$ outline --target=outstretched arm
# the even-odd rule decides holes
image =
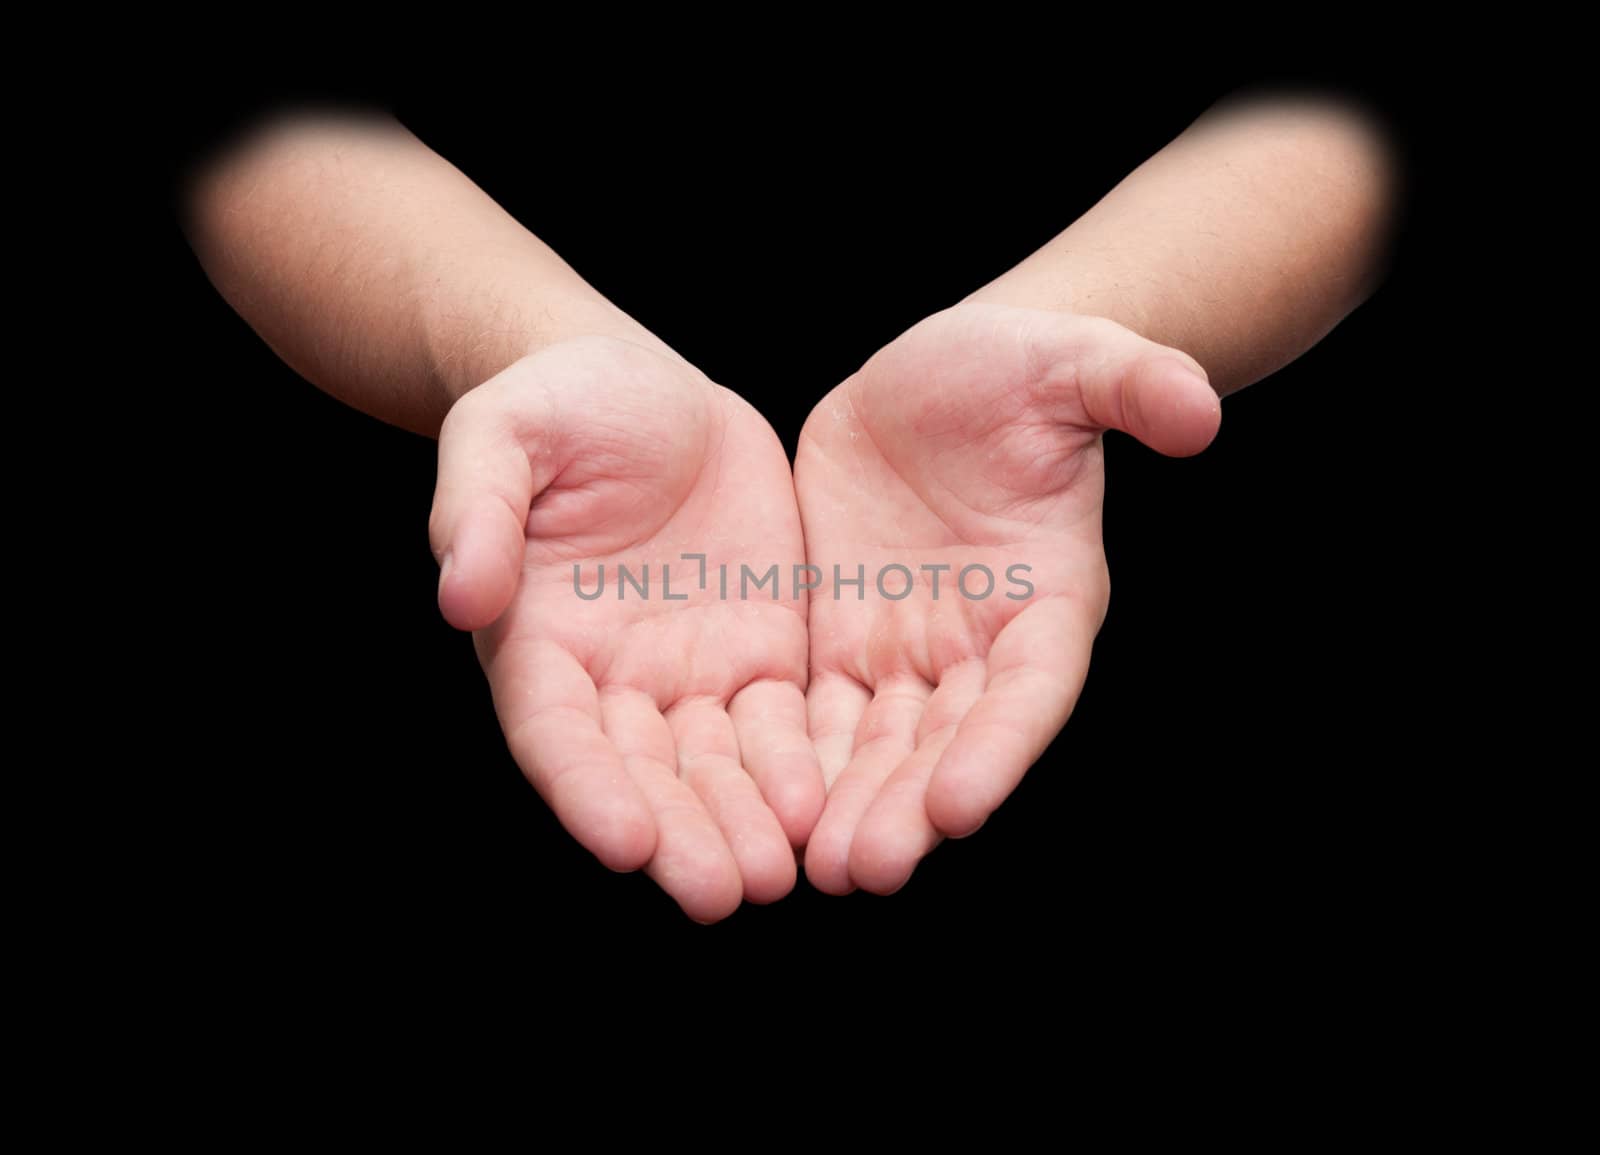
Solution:
[[[968,299],[1022,307],[1107,317],[1160,344],[1183,350],[1203,364],[1216,391],[1224,395],[1268,375],[1313,345],[1371,293],[1382,267],[1397,196],[1396,162],[1382,128],[1359,108],[1324,99],[1279,97],[1220,105],[1139,168],[1053,241]]]
[[[1346,106],[1286,99],[1225,107],[1203,118],[1043,249],[963,302],[921,322],[880,351],[816,407],[802,434],[794,472],[809,561],[827,574],[867,568],[920,575],[903,594],[857,596],[827,582],[811,596],[809,720],[829,795],[805,854],[807,874],[821,890],[893,892],[941,837],[971,834],[999,806],[1066,721],[1087,673],[1091,644],[1108,608],[1109,582],[1101,534],[1104,429],[1116,428],[1169,455],[1195,454],[1212,441],[1221,418],[1218,396],[1260,378],[1307,349],[1365,297],[1380,270],[1395,194],[1393,168],[1380,130]],[[1026,587],[1000,589],[1013,572],[1027,575]]]
[[[512,755],[573,836],[614,870],[644,869],[695,919],[713,922],[747,900],[772,902],[795,883],[795,855],[823,805],[822,781],[805,735],[806,602],[728,602],[688,577],[685,553],[715,571],[765,557],[800,558],[802,546],[789,466],[774,432],[744,400],[710,381],[602,297],[461,174],[394,123],[345,117],[290,120],[256,134],[196,177],[186,209],[190,234],[209,275],[230,302],[289,364],[319,386],[370,414],[440,439],[439,473],[429,533],[441,565],[440,608],[455,626],[472,630]],[[622,567],[644,580],[637,597],[624,597]],[[580,595],[610,573],[607,597]]]
[[[577,336],[609,336],[665,352],[665,345],[605,299],[470,180],[392,119],[344,115],[288,118],[264,126],[195,173],[184,203],[185,227],[209,277],[226,299],[290,366],[321,388],[371,415],[431,437],[455,399],[526,354]]]

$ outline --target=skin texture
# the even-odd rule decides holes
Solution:
[[[804,866],[813,885],[835,895],[860,887],[885,895],[898,889],[941,837],[970,835],[999,805],[1065,722],[1084,681],[1092,642],[1107,612],[1109,583],[1101,537],[1104,428],[1122,429],[1162,452],[1186,456],[1209,445],[1221,421],[1219,400],[1194,359],[1146,340],[1107,320],[966,303],[927,319],[888,346],[818,404],[802,432],[794,475],[810,561],[827,575],[810,604],[813,679],[808,697],[810,726],[828,788],[828,802],[808,845]],[[871,587],[881,566],[903,564],[919,579],[910,596],[892,601]],[[960,572],[980,563],[996,576],[990,597],[962,597]],[[867,596],[833,583],[835,563],[848,578],[866,563]],[[1032,596],[1005,581],[1010,565],[1027,564]],[[981,595],[987,580],[972,570],[967,592]],[[907,588],[903,573],[884,580],[892,595]]]
[[[573,835],[614,870],[646,869],[694,918],[708,922],[790,890],[799,846],[811,881],[828,892],[896,890],[940,837],[971,834],[1002,801],[1071,713],[1110,594],[1100,533],[1104,429],[1122,429],[1164,454],[1198,453],[1217,432],[1218,397],[1277,369],[1312,345],[1372,291],[1381,269],[1399,183],[1383,130],[1356,109],[1316,98],[1231,103],[1208,114],[1038,252],[958,305],[911,328],[821,401],[804,428],[792,479],[777,438],[749,405],[707,379],[610,302],[465,177],[399,125],[379,117],[292,115],[263,127],[194,172],[184,205],[184,226],[212,283],[286,362],[319,387],[374,416],[440,439],[438,486],[430,525],[445,618],[473,635],[512,754]],[[802,556],[825,575],[811,599],[718,599],[717,567],[779,563],[782,582]],[[833,585],[834,564],[848,576],[906,564],[918,582],[904,601]],[[615,598],[617,565],[652,569],[652,597]],[[987,564],[998,584],[982,601],[961,598],[957,574]],[[573,592],[573,563],[590,590],[603,563],[610,583],[593,603]],[[705,553],[712,580],[701,588],[682,553]],[[1020,563],[1034,592],[1020,601],[1006,571]],[[675,601],[661,597],[661,565],[672,565]]]
[[[438,601],[446,619],[473,636],[512,755],[573,835],[613,870],[644,869],[697,921],[717,921],[748,900],[772,902],[794,886],[796,855],[823,804],[823,786],[805,730],[806,601],[718,601],[715,577],[701,592],[680,552],[707,553],[707,565],[798,561],[804,553],[788,462],[770,426],[738,396],[715,385],[599,293],[458,171],[393,121],[368,116],[291,116],[263,126],[192,175],[183,223],[212,283],[290,365],[326,391],[379,418],[440,439],[438,485],[429,531],[442,570]],[[651,570],[651,597],[616,601],[617,563]],[[592,591],[598,564],[607,565],[607,595],[591,603],[573,593],[573,562]],[[661,564],[672,564],[676,601],[661,598]]]
[[[456,404],[441,431],[439,477],[429,535],[441,564],[440,606],[453,625],[472,630],[512,755],[570,833],[614,870],[643,869],[695,919],[706,923],[729,915],[743,900],[770,902],[788,893],[797,878],[794,846],[804,843],[823,805],[823,782],[804,726],[807,642],[804,599],[719,598],[718,566],[766,560],[786,563],[804,553],[787,460],[771,427],[747,404],[674,357],[615,339],[581,338],[519,361]],[[649,599],[617,582],[619,563],[636,576],[650,566]],[[573,564],[581,566],[581,589],[593,593],[602,564],[608,579],[598,600],[584,601],[574,591]],[[679,560],[685,552],[707,554],[707,589],[699,589],[699,563]],[[663,599],[662,563],[670,568],[672,600]]]
[[[1100,431],[1120,428],[1163,454],[1188,455],[1208,445],[1220,420],[1217,398],[1274,371],[1311,346],[1372,291],[1381,271],[1398,185],[1389,145],[1380,127],[1357,109],[1318,98],[1231,101],[1206,115],[1039,251],[956,306],[911,328],[820,402],[805,425],[794,471],[810,559],[832,577],[832,563],[907,564],[924,583],[904,602],[817,590],[811,604],[810,726],[830,792],[804,860],[810,881],[827,892],[894,891],[941,837],[969,835],[999,805],[1065,722],[1085,678],[1092,641],[1106,613],[1109,591],[1100,527],[1104,477]],[[948,588],[962,566],[983,563],[998,576],[1018,562],[1032,566],[1033,598],[965,601]],[[944,599],[935,603],[923,564],[946,564]]]
[[[287,364],[319,387],[365,413],[432,437],[455,401],[523,355],[580,335],[614,336],[666,352],[666,345],[594,290],[566,263],[459,171],[391,118],[301,113],[266,122],[192,174],[182,211],[186,233],[215,287]]]
[[[1357,107],[1320,97],[1281,95],[1227,102],[1208,113],[1134,172],[1052,241],[969,298],[998,304],[1107,317],[1155,341],[1186,351],[1204,365],[1217,392],[1223,396],[1272,373],[1310,348],[1371,293],[1381,277],[1401,186],[1394,150],[1382,126]]]

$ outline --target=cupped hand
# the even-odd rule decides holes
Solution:
[[[891,343],[816,406],[801,434],[794,475],[809,561],[823,571],[823,585],[811,593],[809,723],[829,793],[804,855],[808,878],[828,893],[896,891],[941,837],[970,835],[999,806],[1065,723],[1085,679],[1092,642],[1108,610],[1109,582],[1101,535],[1104,429],[1119,428],[1166,455],[1193,455],[1211,442],[1220,423],[1220,403],[1194,359],[1098,318],[966,303],[928,318]]]
[[[613,870],[643,869],[697,921],[719,920],[745,900],[768,903],[790,891],[797,875],[794,847],[804,843],[823,805],[823,781],[806,730],[806,601],[785,587],[781,598],[721,596],[720,565],[738,582],[741,565],[785,567],[802,557],[802,541],[788,461],[772,429],[749,405],[672,355],[614,339],[585,338],[552,346],[511,366],[458,401],[444,422],[430,537],[441,566],[439,605],[450,623],[472,631],[512,755],[569,832]],[[618,566],[627,567],[633,582],[620,584]],[[648,566],[647,595],[636,587]]]

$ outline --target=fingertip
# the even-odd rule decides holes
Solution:
[[[1164,455],[1182,457],[1198,454],[1211,444],[1219,431],[1221,418],[1220,399],[1201,368],[1191,360],[1167,355],[1146,361],[1140,366],[1138,383],[1132,393],[1137,413],[1140,439]]]
[[[1203,372],[1190,372],[1175,403],[1180,413],[1178,425],[1188,432],[1188,440],[1175,455],[1184,456],[1194,455],[1209,447],[1219,433],[1222,415],[1221,399]]]
[[[754,904],[763,906],[777,901],[792,892],[797,880],[797,868],[792,848],[786,846],[761,855],[753,861],[749,855],[741,865],[743,876],[743,899]]]
[[[482,628],[478,623],[479,614],[472,586],[455,566],[454,551],[447,551],[441,560],[437,593],[437,601],[441,614],[451,626],[463,630]]]
[[[936,770],[927,790],[926,801],[928,819],[940,833],[952,839],[966,838],[984,824],[995,806],[980,782],[974,776],[964,776],[941,767]]]
[[[954,840],[958,840],[970,837],[978,832],[987,823],[987,817],[979,820],[976,826],[970,828],[959,834],[950,834],[947,836]]]
[[[619,873],[630,873],[644,868],[654,856],[657,842],[657,828],[654,820],[641,800],[627,799],[598,816],[590,848],[606,868]]]
[[[496,526],[469,522],[459,530],[454,541],[447,547],[441,562],[438,602],[442,615],[455,628],[468,631],[482,629],[492,624],[508,606],[516,590],[523,540],[519,537],[514,543],[504,539]]]
[[[904,887],[914,872],[919,859],[918,848],[904,846],[902,840],[873,831],[863,830],[857,833],[849,854],[849,875],[854,884],[863,890],[879,896],[892,895]]]
[[[700,925],[709,926],[721,922],[736,912],[742,903],[742,894],[735,888],[708,897],[679,900],[679,906],[690,920]]]
[[[726,919],[736,912],[742,903],[742,895],[736,887],[706,898],[680,900],[679,906],[691,920],[701,925],[713,925]]]
[[[813,765],[811,773],[786,778],[772,786],[767,800],[778,820],[792,848],[802,847],[809,841],[822,812],[825,802],[825,793],[820,770]]]
[[[674,888],[674,896],[680,907],[691,920],[703,925],[710,925],[725,919],[738,910],[745,897],[744,889],[737,871],[719,858],[715,860],[708,859],[686,876],[682,885]]]
[[[905,886],[921,861],[939,843],[938,835],[927,818],[923,790],[914,792],[887,790],[878,797],[856,828],[849,851],[849,870],[852,881],[863,890],[882,896],[893,894]]]
[[[565,828],[607,868],[622,874],[645,868],[655,855],[658,839],[657,823],[642,795],[618,766],[614,772],[602,762],[570,771],[546,798]],[[603,776],[610,776],[611,782],[602,781]]]
[[[460,578],[451,583],[442,577],[438,599],[441,614],[452,627],[468,632],[486,628],[500,615],[490,600],[484,598],[481,591]]]
[[[855,888],[849,872],[849,840],[831,834],[819,826],[819,832],[814,834],[805,852],[805,871],[807,879],[814,888],[826,894],[837,896],[849,895]]]

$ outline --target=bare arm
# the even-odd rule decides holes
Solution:
[[[290,365],[328,392],[393,423],[439,436],[439,467],[428,535],[440,569],[439,606],[453,625],[471,630],[512,755],[570,833],[613,870],[644,869],[697,921],[717,921],[747,900],[770,903],[795,884],[795,854],[823,806],[823,780],[805,741],[806,603],[729,605],[709,592],[668,596],[666,562],[694,550],[713,568],[761,556],[804,556],[790,468],[774,432],[748,403],[712,382],[607,301],[466,178],[394,122],[348,117],[286,120],[242,142],[196,177],[189,191],[187,228],[206,270],[223,295]],[[659,563],[661,597],[580,599],[574,575]]]
[[[967,599],[960,613],[940,604],[932,582],[895,601],[816,596],[810,600],[809,718],[829,796],[806,851],[806,872],[820,890],[894,893],[942,837],[971,835],[994,812],[1059,731],[1075,706],[1109,602],[1109,573],[1101,533],[1106,429],[1117,428],[1162,453],[1187,456],[1209,445],[1220,424],[1218,397],[1278,368],[1314,343],[1367,295],[1380,269],[1396,183],[1382,134],[1356,111],[1323,102],[1282,99],[1217,109],[1144,164],[1064,233],[961,304],[939,311],[890,342],[816,407],[800,438],[794,476],[809,562],[826,571],[866,556],[935,570],[1001,572],[1024,558],[1030,578],[1024,595]]]
[[[214,160],[190,182],[184,226],[208,275],[225,298],[289,365],[319,387],[371,415],[434,436],[454,399],[523,356],[565,339],[585,335],[613,336],[663,351],[666,346],[605,299],[467,178],[397,123],[377,116],[294,117],[266,126]]]
[[[1154,341],[1186,351],[1202,363],[1219,394],[1236,390],[1283,366],[1319,340],[1372,291],[1381,268],[1397,194],[1394,162],[1381,130],[1358,110],[1328,101],[1286,97],[1221,106],[1211,112],[1135,171],[1078,221],[1022,263],[973,295],[972,300],[1108,317]]]

